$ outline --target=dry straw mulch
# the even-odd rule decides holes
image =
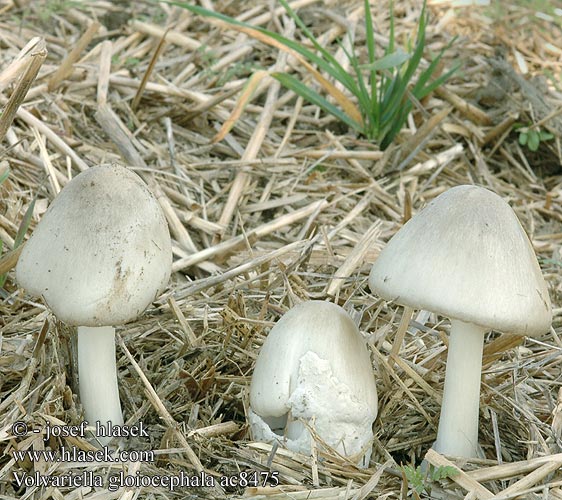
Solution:
[[[448,320],[423,311],[411,312],[371,295],[365,279],[380,249],[411,215],[449,187],[472,182],[492,189],[511,204],[531,238],[547,281],[554,308],[553,329],[539,339],[519,339],[496,333],[488,334],[481,390],[480,441],[487,459],[460,461],[430,452],[426,459],[435,464],[456,464],[462,472],[432,487],[433,498],[562,498],[562,377],[562,207],[559,79],[562,57],[561,18],[516,4],[453,8],[448,0],[431,3],[427,55],[459,36],[444,58],[447,66],[460,59],[463,69],[417,108],[395,144],[384,153],[267,78],[262,79],[252,100],[222,141],[212,140],[232,113],[245,82],[258,70],[301,71],[290,58],[239,33],[171,6],[123,1],[119,2],[12,1],[0,2],[1,172],[11,169],[0,189],[0,237],[4,244],[1,272],[9,271],[0,305],[0,499],[95,499],[174,498],[236,496],[283,499],[405,498],[411,495],[399,465],[420,463],[435,438],[445,371]],[[32,199],[37,196],[30,231],[67,180],[90,166],[110,162],[125,164],[143,176],[160,200],[174,240],[174,275],[167,292],[137,321],[118,329],[117,353],[122,403],[128,423],[145,422],[151,438],[127,441],[129,450],[155,450],[156,461],[121,465],[14,461],[13,450],[71,447],[85,451],[93,446],[83,439],[53,438],[45,444],[42,433],[15,438],[11,425],[19,420],[36,429],[82,421],[72,357],[73,331],[56,322],[41,300],[32,299],[14,283],[14,239]],[[331,300],[344,306],[358,323],[371,348],[380,401],[371,466],[363,471],[320,446],[314,459],[252,441],[246,421],[249,382],[255,358],[270,326],[294,304],[307,299]],[[13,472],[62,476],[69,471],[107,477],[120,473],[147,476],[185,474],[233,478],[244,472],[279,472],[279,486],[170,489],[149,486],[108,491],[103,488],[36,487],[17,488]],[[300,0],[293,3],[318,38],[343,58],[336,40],[352,32],[358,47],[364,46],[361,0],[319,2]],[[203,5],[297,37],[282,9],[269,2],[203,1]],[[511,125],[537,123],[557,136],[534,153],[519,145]],[[397,2],[395,10],[398,39],[403,43],[415,28],[420,9],[417,2]],[[378,1],[375,10],[377,43],[385,44],[389,26],[388,4]]]

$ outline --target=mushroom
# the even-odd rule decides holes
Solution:
[[[254,438],[265,442],[280,441],[285,437],[285,444],[291,450],[307,454],[311,453],[311,436],[303,422],[313,427],[322,440],[339,452],[358,461],[362,465],[368,465],[371,453],[372,426],[378,411],[377,393],[371,361],[365,342],[353,320],[340,306],[325,301],[307,301],[292,308],[273,327],[260,350],[251,381],[249,419]]]
[[[466,457],[477,457],[479,400],[484,334],[491,330],[521,335],[537,336],[549,330],[552,316],[548,291],[534,252],[527,236],[515,214],[508,204],[493,192],[477,186],[461,185],[450,189],[436,198],[399,230],[380,253],[371,270],[369,284],[372,291],[401,305],[432,311],[451,318],[451,326],[441,415],[434,450],[445,454]]]
[[[68,183],[52,203],[26,244],[17,263],[16,274],[17,282],[33,295],[42,297],[59,320],[68,324],[78,326],[78,368],[80,397],[87,421],[92,425],[98,421],[102,424],[122,425],[123,421],[119,397],[115,356],[115,326],[134,320],[166,288],[171,272],[171,241],[166,221],[158,203],[140,177],[125,167],[106,165],[91,168],[78,175]],[[99,438],[101,444],[107,444],[112,437]]]

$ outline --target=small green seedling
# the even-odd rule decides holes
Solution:
[[[428,470],[424,471],[421,466],[414,467],[409,465],[402,466],[402,468],[404,477],[405,476],[409,489],[408,495],[417,498],[424,492],[430,495],[431,491],[431,483],[451,478],[458,474],[458,470],[451,466],[445,466],[435,467],[430,465]]]
[[[539,149],[540,143],[554,139],[554,135],[547,131],[536,127],[525,127],[521,125],[514,127],[518,130],[519,136],[519,144],[527,147],[530,151],[535,152]]]

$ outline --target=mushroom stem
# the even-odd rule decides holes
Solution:
[[[448,351],[447,364],[441,413],[436,441],[433,446],[436,451],[448,455],[471,458],[478,457],[478,434],[479,402],[484,335],[487,329],[457,320],[452,320]]]
[[[78,367],[80,399],[85,412],[86,419],[92,427],[98,421],[104,426],[109,422],[114,425],[123,425],[123,419],[120,402],[117,378],[115,343],[115,330],[112,326],[96,327],[78,326]],[[112,437],[100,437],[98,439],[101,445],[107,445]]]

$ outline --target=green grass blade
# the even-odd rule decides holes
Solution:
[[[37,194],[33,199],[26,211],[17,232],[14,242],[14,249],[19,247],[23,242],[26,233],[29,227],[32,217],[37,197]]]
[[[404,80],[407,84],[411,79],[415,72],[418,67],[422,57],[425,46],[425,30],[427,18],[425,12],[425,1],[424,3],[420,20],[415,48],[409,61],[403,76]]]
[[[316,92],[289,74],[283,73],[272,73],[271,76],[278,80],[284,87],[291,90],[304,99],[309,102],[320,107],[323,111],[335,117],[357,131],[362,132],[361,124],[355,121],[340,109],[329,102]]]
[[[9,166],[5,166],[7,167],[1,170],[0,171],[0,184],[2,184],[9,176],[10,172],[10,168]]]
[[[292,19],[294,20],[296,24],[305,35],[309,39],[316,49],[326,57],[333,58],[333,56],[323,47],[319,44],[316,38],[310,30],[306,26],[302,20],[290,6],[286,0],[279,0],[279,2]]]
[[[355,80],[352,75],[346,70],[351,82],[347,88],[350,93],[359,99],[359,95],[361,91],[361,85],[362,75],[360,70],[358,74],[356,71]],[[340,40],[339,45],[342,50],[350,63],[353,67],[358,66],[357,60],[358,60],[353,43],[351,46],[351,54]],[[356,63],[354,66],[354,62]]]
[[[372,118],[371,114],[367,111],[370,110],[371,98],[362,73],[354,47],[352,44],[351,50],[354,52],[350,53],[341,43],[341,47],[349,61],[353,69],[356,76],[357,90],[355,93],[356,98],[357,98],[364,122],[364,128],[363,132],[369,137],[371,136],[368,132],[369,128],[369,124]]]
[[[387,115],[386,120],[392,119],[388,117],[389,110],[396,110],[400,105],[406,94],[408,84],[417,68],[422,58],[425,44],[425,29],[426,25],[425,4],[425,0],[424,2],[419,24],[415,48],[409,60],[405,70],[401,76],[399,71],[396,74],[391,86],[391,90],[386,92],[382,100],[382,115]],[[381,118],[381,121],[385,121],[385,118]]]
[[[394,79],[390,77],[388,72],[384,72],[380,73],[380,79],[379,86],[377,91],[378,93],[377,98],[379,120],[384,108],[384,99],[387,94],[391,91],[391,88],[394,84]]]
[[[380,106],[379,115],[380,129],[384,128],[383,123],[383,116],[388,113],[389,107],[398,103],[401,99],[407,84],[407,80],[403,83],[404,80],[400,77],[400,72],[398,69],[394,74],[389,76],[388,72],[384,70],[381,80],[378,101]],[[389,6],[390,14],[390,24],[389,43],[385,52],[385,56],[395,52],[395,34],[394,19],[393,2],[391,1]],[[411,57],[410,62],[411,65]]]
[[[404,97],[406,92],[407,82],[399,72],[395,73],[394,78],[387,78],[388,85],[381,97],[381,121],[385,119],[384,117],[393,111],[397,112],[397,107]]]
[[[395,37],[394,16],[393,1],[391,0],[389,5],[390,15],[390,24],[389,43],[385,53],[386,54],[394,52]]]
[[[431,81],[429,84],[418,89],[417,84],[412,91],[413,95],[419,100],[422,99],[438,87],[440,86],[447,80],[460,68],[460,64],[457,64],[450,70],[436,79]]]
[[[327,62],[342,72],[347,73],[337,60],[329,51],[319,44],[316,38],[313,33],[309,30],[300,17],[295,13],[286,0],[279,0],[282,6],[295,22],[300,29],[311,42],[316,49],[320,52]]]
[[[427,81],[428,78],[427,75],[431,75],[435,72],[440,61],[446,50],[449,49],[456,39],[455,36],[447,45],[440,50],[437,56],[432,59],[428,67],[423,71],[418,80],[418,83]]]
[[[408,54],[399,48],[394,52],[388,54],[371,64],[364,65],[360,66],[364,69],[376,70],[378,71],[395,68],[401,66],[412,57],[411,54]]]
[[[364,3],[365,25],[366,39],[366,43],[368,51],[368,60],[369,64],[374,64],[376,61],[376,47],[374,34],[372,13],[369,0],[365,0]],[[371,68],[369,71],[370,97],[371,98],[370,111],[369,115],[374,123],[378,123],[379,112],[380,108],[379,104],[379,100],[377,96],[377,73],[376,68]]]
[[[29,227],[31,221],[36,200],[38,196],[35,196],[26,211],[17,232],[14,242],[14,250],[20,246],[23,242],[26,233]],[[0,275],[0,288],[4,287],[7,277],[7,273]],[[0,254],[1,256],[3,245],[2,240],[0,240]]]
[[[412,108],[412,105],[410,101],[407,101],[400,110],[398,114],[394,117],[392,122],[388,123],[388,125],[382,133],[382,136],[380,140],[380,146],[382,150],[386,149],[393,141],[403,127]]]
[[[7,278],[7,273],[3,273],[5,274],[0,275],[0,287],[1,289],[4,285]],[[3,242],[4,241],[0,240],[0,255],[2,254],[3,246]]]
[[[460,63],[456,64],[451,70],[434,80],[426,87],[427,82],[429,81],[435,72],[440,61],[446,49],[448,49],[455,39],[450,42],[452,43],[447,44],[431,62],[429,66],[422,72],[418,80],[411,91],[419,100],[439,86],[460,68]]]

